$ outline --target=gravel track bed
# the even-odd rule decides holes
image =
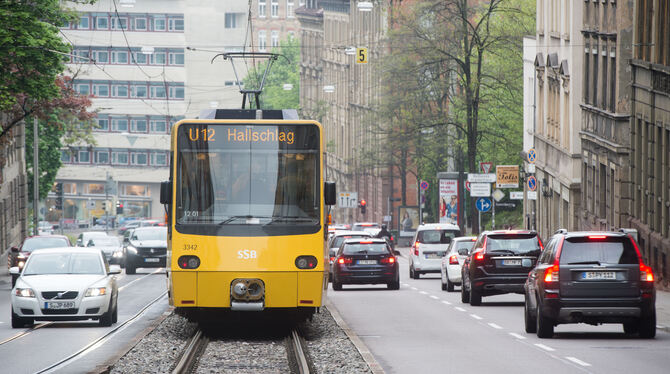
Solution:
[[[212,339],[197,363],[196,373],[234,373],[239,374],[262,373],[286,373],[289,366],[285,342],[275,337],[245,339],[236,337]],[[188,322],[185,318],[172,314],[165,319],[157,328],[146,336],[125,355],[114,364],[110,372],[114,374],[121,373],[170,373],[189,339],[197,328],[197,324]],[[315,314],[312,320],[302,324],[301,329],[307,352],[317,373],[349,374],[354,373],[373,373],[354,345],[332,317],[327,308],[323,307],[319,313]]]

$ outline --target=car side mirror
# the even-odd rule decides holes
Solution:
[[[467,256],[468,254],[468,250],[466,248],[462,248],[458,250],[458,254],[460,255]]]
[[[399,250],[393,250],[394,255],[398,256],[402,255],[401,254]]]
[[[124,237],[123,242],[125,244],[129,243],[129,239],[128,237]]]
[[[107,274],[119,274],[121,273],[121,269],[120,265],[110,265],[109,269],[109,273]]]
[[[12,253],[18,253],[19,251],[18,247],[14,246],[13,245],[10,249]]]
[[[161,182],[160,187],[160,203],[163,204],[170,204],[171,200],[172,191],[171,190],[171,181],[167,180],[169,181],[165,181]]]
[[[9,273],[12,275],[18,275],[20,274],[20,270],[18,266],[14,266],[16,267],[12,267],[9,269]]]
[[[337,200],[336,193],[336,186],[335,182],[324,182],[324,193],[325,205],[335,205]]]

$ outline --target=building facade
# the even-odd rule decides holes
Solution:
[[[574,8],[578,3],[567,0],[537,0],[537,54],[535,59],[537,100],[534,144],[537,155],[536,164],[536,177],[538,181],[538,193],[536,222],[538,230],[543,238],[549,237],[556,229],[563,228],[574,230],[578,228],[578,218],[581,202],[581,151],[579,130],[582,122],[582,115],[580,107],[583,86],[579,76],[571,78],[571,72],[582,72],[583,55],[582,49],[576,47],[584,44],[580,30],[582,26],[582,12]]]
[[[629,128],[631,104],[630,89],[631,78],[629,64],[632,46],[632,13],[627,11],[633,7],[633,0],[614,2],[610,1],[598,2],[587,1],[580,4],[583,20],[581,33],[584,40],[583,67],[581,75],[583,87],[581,106],[582,114],[581,135],[582,159],[582,192],[580,222],[580,228],[587,230],[606,230],[627,226],[630,209],[630,174],[629,159],[630,143]]]
[[[63,210],[54,212],[48,220],[65,219],[65,225],[86,222],[109,215],[117,217],[163,217],[164,209],[159,202],[160,182],[168,179],[169,171],[170,127],[179,119],[197,117],[201,110],[213,108],[240,109],[241,99],[237,84],[247,74],[243,66],[238,66],[236,76],[229,61],[214,58],[218,52],[238,51],[247,39],[249,3],[243,0],[204,3],[190,0],[144,0],[129,8],[112,0],[101,0],[91,4],[76,4],[80,20],[61,29],[64,37],[73,47],[73,55],[68,66],[76,90],[82,95],[92,95],[93,109],[98,112],[94,132],[95,144],[77,144],[61,151],[64,165],[58,172],[57,182],[63,183],[64,197]],[[46,204],[50,209],[56,196],[52,191]],[[116,215],[116,204],[122,206],[120,215]]]
[[[638,241],[645,258],[645,262],[652,266],[658,279],[667,285],[670,274],[668,259],[670,255],[670,3],[662,0],[639,0],[635,2],[633,24],[633,54],[630,64],[632,75],[632,87],[630,129],[631,150],[630,155],[631,197],[629,225],[638,230]]]
[[[0,142],[0,254],[8,250],[13,246],[19,246],[25,237],[29,235],[27,221],[27,182],[25,152],[25,123],[22,122],[1,135]],[[8,121],[4,114],[0,112],[0,121]]]
[[[298,37],[300,25],[295,13],[298,8],[304,6],[306,0],[253,0],[251,4],[253,50],[260,52],[269,52],[274,48],[279,47],[280,42],[286,39],[290,36],[294,37]]]

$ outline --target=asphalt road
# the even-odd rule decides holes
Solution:
[[[329,287],[328,296],[351,329],[357,333],[386,373],[555,373],[578,372],[609,373],[635,372],[646,373],[667,373],[670,362],[670,333],[659,330],[656,339],[645,340],[625,335],[620,324],[594,326],[579,324],[557,326],[554,339],[540,339],[534,334],[525,333],[523,325],[523,295],[502,295],[484,298],[481,306],[475,307],[460,302],[460,292],[441,291],[439,274],[424,275],[418,280],[410,279],[407,259],[400,258],[401,274],[401,289],[397,291],[387,290],[385,285],[371,286],[344,286],[344,291],[334,291]]]

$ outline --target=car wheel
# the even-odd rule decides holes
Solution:
[[[651,315],[647,318],[641,318],[638,325],[638,331],[640,338],[650,339],[655,337],[656,333],[656,314],[654,309]]]
[[[465,283],[464,281],[461,287],[461,302],[464,303],[468,303],[470,299],[470,293],[467,289],[466,291]]]
[[[341,283],[334,280],[333,280],[332,284],[333,290],[338,291],[342,290],[342,285]]]
[[[127,265],[125,270],[126,272],[126,274],[133,275],[131,274],[136,274],[136,268],[133,266]]]
[[[537,328],[536,323],[535,317],[531,315],[529,301],[527,296],[525,297],[524,310],[524,319],[525,329],[526,333],[535,333]]]
[[[420,274],[422,274],[414,269],[412,273],[413,273],[413,279],[420,279]]]
[[[471,282],[470,287],[470,293],[469,302],[471,306],[477,306],[481,305],[482,295],[481,296],[481,291],[475,289]]]
[[[99,325],[103,327],[108,327],[112,325],[112,308],[110,305],[110,307],[107,312],[106,312],[100,317],[99,321]]]
[[[22,328],[24,327],[26,323],[24,319],[20,317],[12,311],[11,318],[12,328]]]
[[[446,291],[447,289],[447,283],[446,285],[442,279],[441,284],[441,290]]]
[[[550,318],[545,317],[541,314],[539,302],[536,309],[536,333],[539,338],[552,338],[554,331],[554,327],[553,322]]]
[[[410,265],[409,270],[409,277],[414,279],[414,270],[412,265]]]
[[[627,323],[623,323],[623,329],[625,334],[635,334],[639,332],[639,324],[634,322],[631,322]]]
[[[388,289],[393,290],[399,290],[400,286],[399,280],[399,276],[396,276],[396,280],[387,284]]]
[[[454,283],[450,281],[449,280],[449,279],[447,275],[446,282],[446,288],[447,292],[454,292]]]
[[[117,323],[118,319],[118,299],[115,298],[114,307],[114,309],[112,315],[112,323]]]

